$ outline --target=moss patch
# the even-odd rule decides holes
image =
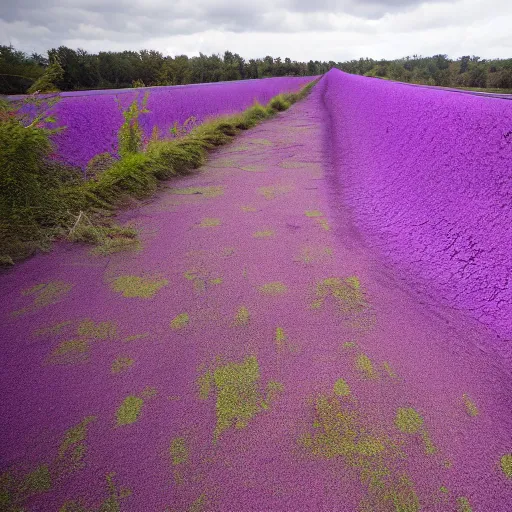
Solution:
[[[216,227],[221,225],[221,220],[217,218],[206,218],[202,219],[199,225],[199,227],[203,228],[212,227]]]
[[[347,383],[344,379],[340,378],[335,382],[333,390],[335,395],[343,397],[349,396],[351,393],[350,388]]]
[[[254,238],[268,238],[273,237],[275,236],[275,232],[276,231],[268,229],[270,230],[263,230],[254,232],[253,235]]]
[[[214,369],[213,378],[217,394],[216,408],[217,422],[214,433],[215,442],[223,432],[231,427],[238,429],[245,428],[250,420],[262,409],[268,409],[271,402],[278,393],[282,392],[282,384],[270,381],[267,388],[267,396],[263,397],[259,390],[260,371],[257,359],[253,356],[249,356],[241,363],[232,362]]]
[[[134,360],[128,357],[118,357],[117,359],[113,361],[111,368],[111,373],[114,374],[118,374],[123,372],[127,370],[134,364]]]
[[[250,315],[249,311],[246,306],[240,306],[238,309],[236,314],[232,323],[233,326],[243,326],[248,325],[248,324],[250,320]]]
[[[272,282],[261,286],[257,288],[261,293],[274,296],[279,295],[285,294],[288,290],[286,284],[279,282]]]
[[[60,280],[57,280],[46,283],[42,283],[22,291],[20,295],[33,297],[33,301],[31,305],[27,307],[12,313],[13,316],[18,316],[31,311],[47,306],[52,305],[60,301],[70,292],[74,285]]]
[[[478,409],[475,403],[471,400],[467,394],[463,394],[463,400],[466,410],[467,414],[472,417],[476,417],[479,413]]]
[[[175,466],[181,465],[187,463],[189,459],[189,450],[186,441],[184,437],[177,437],[172,439],[169,448],[169,453],[171,457],[172,464]]]
[[[283,328],[281,327],[277,327],[275,333],[275,343],[278,350],[283,350],[287,339],[287,337]]]
[[[461,497],[457,498],[457,512],[472,512],[472,509],[469,501],[468,498],[464,497]]]
[[[422,417],[414,408],[408,407],[404,408],[399,408],[397,411],[394,422],[396,427],[402,432],[408,434],[420,434],[424,443],[426,453],[430,455],[435,453],[437,450],[435,446],[432,442],[428,433],[424,425],[424,421]]]
[[[371,360],[368,356],[364,354],[359,354],[356,359],[356,368],[364,378],[369,379],[377,379],[378,375],[375,370],[373,364]]]
[[[292,186],[282,185],[274,185],[270,186],[266,186],[257,188],[257,193],[264,197],[268,200],[272,200],[280,196],[285,195],[292,190]]]
[[[190,321],[189,315],[186,313],[182,313],[178,315],[171,321],[170,326],[172,329],[177,330],[181,329],[188,326]]]
[[[396,415],[395,420],[395,424],[398,429],[403,432],[409,434],[413,434],[418,432],[422,428],[423,424],[423,419],[419,413],[414,409],[409,407],[407,408],[399,408]]]
[[[359,413],[352,402],[344,401],[343,405],[337,397],[321,395],[315,399],[315,414],[312,427],[314,431],[301,437],[300,444],[309,452],[315,456],[328,459],[341,458],[346,464],[359,472],[361,482],[367,489],[367,495],[360,504],[359,511],[372,512],[379,510],[393,510],[403,512],[417,512],[421,509],[412,481],[404,474],[400,474],[384,463],[387,458],[397,457],[396,447],[387,437],[375,433],[363,423]]]
[[[500,462],[501,468],[503,472],[507,478],[512,478],[512,454],[506,454],[501,457]]]
[[[168,284],[167,279],[157,279],[134,276],[122,276],[113,280],[111,286],[114,291],[120,293],[125,297],[130,298],[152,298],[160,289]]]
[[[95,323],[93,320],[87,319],[80,322],[77,331],[78,336],[83,337],[89,339],[101,340],[112,339],[116,337],[117,333],[117,329],[115,323],[109,322],[101,322]]]
[[[144,402],[142,398],[135,396],[131,395],[126,397],[116,412],[116,425],[121,426],[131,424],[137,421],[141,411]]]
[[[331,277],[319,281],[316,286],[316,300],[311,304],[314,309],[321,308],[328,297],[332,297],[342,311],[350,311],[359,310],[367,306],[361,288],[360,283],[357,277],[350,277],[343,279],[335,277]]]

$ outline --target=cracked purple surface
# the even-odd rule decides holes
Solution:
[[[117,511],[126,512],[294,511],[453,512],[480,511],[509,512],[512,502],[512,483],[500,466],[501,457],[511,453],[512,397],[510,365],[491,350],[498,337],[482,324],[437,300],[427,305],[423,294],[382,256],[356,228],[360,213],[334,178],[356,170],[354,153],[333,161],[326,150],[332,141],[328,123],[334,103],[325,108],[325,94],[341,85],[333,74],[324,77],[306,100],[253,129],[212,154],[205,166],[190,176],[169,181],[152,199],[120,214],[119,220],[140,230],[141,250],[94,257],[87,247],[61,243],[49,254],[39,255],[0,275],[0,342],[1,348],[0,387],[4,392],[0,406],[0,500],[7,511]],[[116,292],[117,278],[125,276],[152,278],[159,284],[154,290],[134,288],[147,298]],[[206,400],[198,378],[218,368],[229,368],[237,386],[221,396],[223,375],[217,375]],[[215,440],[215,433],[238,388],[243,406],[237,417]],[[249,358],[260,365],[254,388],[236,377],[236,368]],[[137,418],[117,412],[129,396],[131,405],[144,402]],[[251,402],[271,382],[279,392],[273,400]],[[397,426],[397,414],[413,410],[413,423]],[[319,397],[328,398],[330,406],[314,413]],[[249,318],[237,313],[245,305]],[[113,365],[131,359],[131,366]],[[368,161],[358,162],[362,174]]]
[[[345,74],[336,69],[326,75],[325,102],[330,112],[330,123],[339,187],[356,213],[358,227],[409,279],[413,279],[436,299],[466,311],[507,340],[512,338],[512,250],[512,137],[506,134],[512,130],[512,101],[420,88]]]

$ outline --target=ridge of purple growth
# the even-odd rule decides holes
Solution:
[[[412,280],[431,295],[456,308],[465,310],[506,340],[512,338],[512,202],[512,135],[512,102],[504,100],[416,87],[347,74],[333,68],[322,80],[324,102],[330,114],[330,124],[327,135],[332,151],[332,182],[352,210],[357,227],[365,234],[369,243],[380,249],[385,258],[397,266],[403,276]]]
[[[60,93],[61,100],[49,111],[57,120],[53,127],[66,126],[65,130],[55,135],[56,153],[60,159],[66,163],[83,169],[94,155],[106,152],[117,154],[117,133],[123,122],[122,114],[115,100],[118,98],[124,109],[138,97],[141,103],[144,93],[149,92],[147,106],[149,113],[140,115],[139,122],[146,137],[150,137],[154,126],[158,126],[160,133],[169,135],[169,130],[176,121],[181,124],[191,116],[196,117],[196,123],[200,123],[209,117],[241,112],[252,105],[255,100],[263,104],[267,103],[272,97],[285,92],[295,92],[315,77],[286,77],[277,78],[179,86],[157,87],[138,89],[84,91]]]

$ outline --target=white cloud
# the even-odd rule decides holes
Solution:
[[[451,58],[472,53],[484,57],[511,57],[512,2],[505,0],[454,0],[432,1],[412,0],[316,0],[261,0],[256,3],[237,0],[157,0],[122,0],[113,4],[97,0],[70,0],[63,8],[58,0],[17,0],[0,9],[0,44],[11,44],[23,50],[41,52],[60,45],[83,48],[89,51],[136,49],[148,48],[158,50],[165,54],[221,53],[228,49],[248,58],[269,55],[287,57],[297,60],[344,60],[361,57],[394,58],[415,54],[429,55],[446,52]]]

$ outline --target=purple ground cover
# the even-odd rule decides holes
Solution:
[[[233,143],[218,149],[196,173],[167,182],[152,199],[121,213],[117,221],[138,228],[141,245],[132,251],[100,256],[76,244],[57,244],[53,252],[36,256],[0,276],[0,351],[0,388],[6,391],[0,404],[0,509],[8,511],[115,512],[311,512],[510,512],[512,501],[512,395],[510,366],[498,354],[480,349],[497,343],[496,333],[440,300],[428,304],[398,266],[397,273],[359,231],[351,188],[370,163],[371,152],[350,153],[350,149],[364,133],[343,127],[346,146],[335,145],[341,159],[330,162],[324,141],[332,145],[329,118],[342,101],[347,112],[351,100],[328,95],[344,84],[332,73],[315,87],[311,95],[288,111],[240,135]],[[373,81],[367,80],[350,92],[353,96]],[[364,104],[358,100],[353,109],[362,113]]]
[[[157,87],[138,89],[105,90],[62,93],[61,100],[51,111],[58,122],[52,127],[66,126],[65,130],[56,135],[54,139],[57,145],[56,153],[58,158],[71,165],[85,168],[90,159],[98,154],[106,152],[117,154],[117,133],[124,120],[116,102],[116,97],[125,108],[137,97],[141,102],[145,93],[149,93],[147,107],[150,113],[141,115],[139,121],[146,137],[150,137],[154,126],[158,126],[161,135],[169,134],[169,130],[176,121],[181,124],[190,116],[194,116],[199,124],[208,117],[239,112],[249,107],[256,100],[263,104],[267,103],[273,96],[285,92],[295,92],[314,78],[311,77],[288,77],[170,87]]]
[[[435,300],[440,299],[456,308],[462,308],[487,325],[492,327],[507,341],[512,337],[512,212],[512,102],[503,100],[415,87],[345,74],[336,69],[326,74],[324,100],[330,113],[330,140],[336,169],[333,183],[341,197],[353,207],[357,225],[385,254],[388,259],[397,264],[405,277],[414,279]]]

